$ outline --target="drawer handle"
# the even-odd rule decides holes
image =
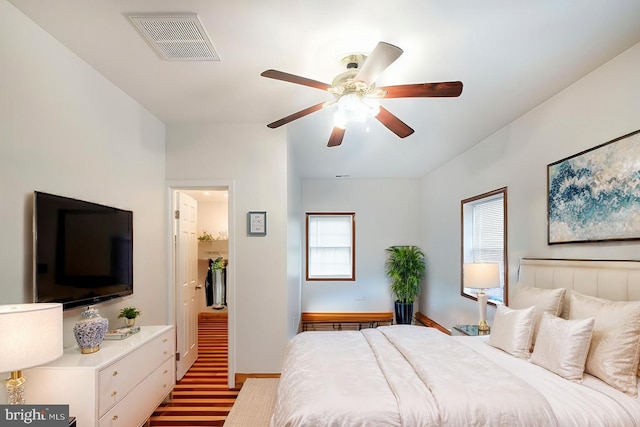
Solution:
[[[113,391],[111,394],[111,397],[115,397],[118,393],[117,391]]]
[[[113,421],[116,421],[118,418],[117,414],[116,416],[115,414],[112,418]]]
[[[163,342],[167,342],[169,340],[165,338],[164,340],[163,338]]]
[[[167,351],[165,351],[162,353],[166,355],[167,353]]]
[[[117,376],[118,375],[118,371],[114,371],[112,374],[112,376]]]
[[[163,384],[163,388],[166,388],[168,386],[165,384]]]
[[[165,369],[163,373],[163,374],[167,374],[168,372],[169,371]]]

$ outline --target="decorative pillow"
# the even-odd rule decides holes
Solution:
[[[591,317],[586,319],[576,320],[566,320],[544,312],[539,327],[537,341],[530,359],[531,362],[544,368],[562,377],[575,382],[581,382],[590,345],[595,318]]]
[[[574,291],[571,295],[571,319],[582,319],[590,317],[595,317],[593,333],[585,367],[586,372],[599,378],[613,387],[633,397],[637,397],[637,377],[640,352],[640,301],[625,302],[613,301],[587,296]]]
[[[529,354],[533,332],[533,319],[535,311],[535,307],[519,310],[514,310],[508,307],[502,306],[498,306],[494,319],[492,328],[488,343],[492,346],[500,349],[519,358],[527,358]]]
[[[535,307],[533,336],[531,345],[535,347],[540,321],[544,312],[548,312],[555,316],[559,316],[563,307],[563,300],[565,296],[566,289],[562,288],[552,289],[537,288],[520,284],[518,284],[514,293],[510,300],[509,307],[513,309],[523,309],[533,306]]]

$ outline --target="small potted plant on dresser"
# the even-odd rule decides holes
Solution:
[[[386,274],[391,280],[391,290],[396,299],[395,304],[396,323],[400,324],[411,324],[413,313],[413,304],[420,292],[421,286],[421,282],[424,276],[426,268],[424,254],[420,248],[416,246],[392,246],[386,249],[388,256],[385,264]]]
[[[124,318],[126,323],[126,327],[131,327],[135,325],[136,318],[141,315],[141,311],[134,307],[123,307],[120,311],[118,318]]]

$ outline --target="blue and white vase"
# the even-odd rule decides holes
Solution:
[[[97,309],[89,307],[89,308],[81,313],[81,320],[75,323],[73,330],[76,340],[83,354],[89,354],[98,351],[108,329],[108,319],[100,316]]]

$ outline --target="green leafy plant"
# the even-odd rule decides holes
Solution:
[[[206,242],[210,242],[214,240],[215,240],[213,236],[205,230],[203,230],[201,235],[198,236],[198,240],[201,241]]]
[[[137,317],[141,315],[141,311],[138,309],[134,307],[125,307],[120,310],[120,312],[118,318],[134,319]]]
[[[420,283],[426,271],[425,258],[424,254],[420,248],[416,246],[392,246],[386,249],[388,257],[385,263],[386,274],[391,280],[391,290],[399,303],[413,304],[420,292]]]
[[[221,270],[225,267],[227,263],[222,257],[218,257],[211,263],[210,268],[213,270]]]

